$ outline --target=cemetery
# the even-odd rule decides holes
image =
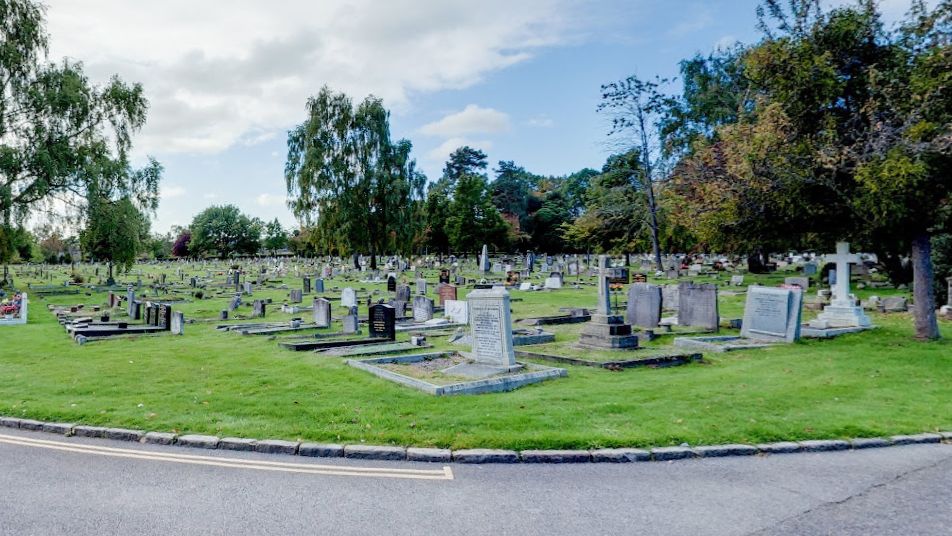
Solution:
[[[30,322],[5,329],[1,372],[12,381],[0,386],[0,413],[58,420],[255,437],[263,435],[438,446],[567,447],[657,444],[663,435],[685,442],[748,442],[785,439],[910,432],[946,426],[949,360],[947,342],[920,345],[909,339],[909,313],[882,304],[911,299],[910,291],[892,288],[875,272],[829,282],[791,262],[773,272],[754,274],[742,269],[686,271],[674,276],[639,272],[622,284],[622,257],[574,255],[556,257],[581,269],[571,284],[549,291],[519,290],[527,282],[542,288],[549,277],[541,259],[515,281],[505,273],[482,272],[481,256],[441,263],[437,257],[383,258],[391,277],[334,257],[245,259],[237,264],[213,260],[139,263],[112,287],[97,282],[94,265],[13,269],[25,288],[67,282],[74,273],[90,276],[86,284],[63,284],[70,293],[16,295]],[[115,379],[113,389],[78,398],[74,393],[90,389],[103,374]],[[807,331],[824,322],[838,333],[809,338]],[[847,309],[855,325],[828,322],[825,308],[843,318]],[[884,347],[899,345],[910,357],[899,362]],[[517,420],[534,431],[528,434],[510,431]],[[36,351],[46,356],[41,364],[29,358]],[[701,410],[718,403],[717,413]],[[253,408],[272,407],[265,415]],[[33,386],[25,399],[23,385]]]

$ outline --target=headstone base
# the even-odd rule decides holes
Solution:
[[[591,322],[582,329],[579,337],[578,346],[585,348],[620,350],[629,350],[638,348],[638,336],[632,334],[631,326],[624,323],[621,316],[613,315],[593,314]]]
[[[867,328],[872,326],[871,321],[860,306],[829,305],[814,319],[808,322],[808,326],[815,329],[848,328],[854,327],[861,328]]]

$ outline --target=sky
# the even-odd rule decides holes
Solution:
[[[413,155],[431,181],[438,178],[449,152],[466,144],[486,151],[492,169],[499,160],[511,160],[537,174],[564,175],[588,167],[599,169],[610,152],[607,119],[596,112],[602,84],[635,74],[643,78],[677,76],[678,61],[731,43],[757,41],[755,8],[759,0],[482,0],[275,0],[165,0],[161,2],[130,2],[126,0],[46,0],[51,59],[81,60],[92,82],[103,83],[115,74],[127,82],[141,82],[150,103],[149,122],[134,139],[136,161],[155,156],[165,168],[153,231],[165,233],[174,225],[187,226],[194,215],[212,204],[235,204],[248,214],[294,227],[298,224],[286,205],[284,174],[287,132],[305,119],[305,101],[325,84],[358,100],[370,94],[381,97],[391,113],[391,136],[413,141]],[[910,0],[881,0],[886,19],[894,19],[907,10]]]

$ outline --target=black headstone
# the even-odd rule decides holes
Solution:
[[[384,304],[374,304],[369,309],[369,336],[372,338],[385,338],[389,340],[395,340],[395,310],[392,306]]]
[[[395,277],[391,276],[389,276],[387,280],[387,291],[390,292],[396,292],[396,286],[397,282]]]

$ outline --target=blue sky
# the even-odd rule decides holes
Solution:
[[[464,142],[486,150],[493,167],[498,160],[511,160],[539,174],[567,174],[585,167],[599,168],[608,154],[605,119],[596,112],[600,84],[632,75],[676,77],[678,60],[736,41],[756,41],[756,0],[666,1],[485,0],[479,3],[443,0],[350,1],[346,2],[289,0],[271,5],[251,0],[198,3],[179,0],[141,5],[121,0],[52,0],[48,9],[52,57],[69,56],[84,61],[93,80],[104,80],[112,74],[143,83],[152,104],[149,123],[137,139],[137,156],[153,155],[165,166],[162,200],[152,229],[163,233],[172,225],[187,225],[195,213],[212,204],[234,203],[251,215],[297,225],[285,204],[283,172],[287,129],[304,119],[304,100],[326,83],[359,99],[371,92],[382,97],[391,110],[392,135],[412,140],[417,161],[432,180],[438,177],[447,153]],[[909,0],[885,0],[883,8],[892,18],[906,9]]]

